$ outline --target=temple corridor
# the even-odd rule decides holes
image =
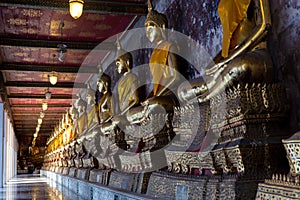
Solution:
[[[0,199],[13,200],[174,200],[272,200],[277,199],[300,200],[300,10],[300,0],[86,0],[0,0]]]

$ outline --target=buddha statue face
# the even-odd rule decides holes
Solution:
[[[146,24],[146,35],[150,42],[152,42],[156,43],[162,39],[161,28],[160,28],[156,25],[153,23],[149,22],[147,23]]]
[[[111,80],[109,76],[105,74],[103,74],[97,82],[97,88],[99,92],[105,94],[106,92],[110,92],[111,82]]]
[[[97,84],[97,88],[100,93],[104,93],[105,91],[104,83],[102,81],[98,81]]]
[[[117,58],[115,65],[116,63],[116,69],[118,73],[123,74],[129,71],[130,67],[129,69],[129,63],[128,59],[127,61],[121,58],[119,58],[118,60]]]

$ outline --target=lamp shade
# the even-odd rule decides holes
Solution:
[[[45,111],[47,110],[48,106],[46,101],[45,100],[42,104],[42,110]]]
[[[55,85],[57,82],[58,77],[57,76],[56,72],[52,71],[49,76],[49,80],[52,85]]]
[[[38,124],[42,124],[42,118],[38,118]]]
[[[82,0],[69,0],[69,6],[70,14],[74,19],[78,19],[82,14],[83,10],[83,5],[84,1]]]

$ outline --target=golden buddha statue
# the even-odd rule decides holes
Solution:
[[[78,122],[77,121],[78,125],[78,134],[80,134],[84,132],[87,127],[87,114],[86,112],[87,104],[82,98],[80,94],[77,101],[77,108],[79,113]]]
[[[96,112],[95,99],[95,95],[96,91],[92,89],[89,83],[87,85],[86,99],[87,101],[87,109],[86,113],[87,113],[88,122],[87,127],[89,128],[96,124],[97,124]]]
[[[72,129],[70,139],[71,140],[77,136],[78,132],[78,121],[79,113],[75,106],[73,105],[72,105],[70,113],[72,118]]]
[[[111,85],[111,81],[110,77],[106,74],[102,74],[98,81],[97,82],[97,88],[99,92],[103,94],[100,100],[99,101],[98,106],[96,109],[97,113],[98,123],[101,124],[108,121],[112,118],[112,102]]]
[[[177,87],[178,81],[177,73],[179,66],[177,57],[175,53],[178,52],[177,46],[171,42],[167,40],[166,31],[165,29],[168,28],[168,21],[165,15],[158,12],[154,10],[150,0],[148,3],[148,14],[145,23],[146,31],[146,35],[150,42],[154,43],[155,47],[150,58],[149,65],[152,76],[153,82],[153,89],[148,97],[163,96],[171,94],[170,91],[177,91]]]
[[[133,63],[132,57],[131,53],[127,52],[123,50],[119,41],[118,39],[117,44],[117,49],[115,62],[116,68],[116,70],[118,73],[123,75],[120,79],[117,84],[117,98],[114,98],[117,100],[116,105],[116,109],[114,113],[115,114],[112,120],[115,125],[120,125],[122,126],[128,123],[127,122],[125,115],[128,111],[139,103],[139,98],[138,89],[139,81],[137,76],[133,73],[131,71]]]
[[[153,8],[150,0],[148,2],[148,14],[145,23],[146,31],[146,35],[150,42],[154,43],[155,47],[151,55],[149,63],[150,71],[152,76],[153,88],[152,90],[144,102],[140,103],[145,107],[141,107],[132,110],[128,113],[127,118],[131,123],[140,123],[146,119],[151,113],[158,113],[165,110],[168,112],[172,112],[174,105],[178,104],[177,98],[173,92],[176,92],[179,84],[179,78],[178,74],[179,66],[179,62],[176,54],[178,51],[177,46],[173,43],[167,40],[166,29],[168,26],[168,21],[165,15],[157,12]],[[164,110],[160,109],[163,108]]]
[[[204,77],[192,81],[192,88],[188,90],[186,85],[179,86],[178,95],[184,100],[189,100],[197,96],[199,102],[207,101],[228,87],[240,83],[271,83],[273,80],[273,75],[272,64],[266,45],[265,37],[271,25],[271,20],[268,0],[249,0],[243,1],[221,0],[218,7],[219,14],[223,29],[223,42],[221,55],[218,55],[214,60],[215,64],[206,68]]]

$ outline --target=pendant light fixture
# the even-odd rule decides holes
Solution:
[[[82,14],[83,10],[83,6],[84,2],[83,0],[69,0],[69,8],[70,14],[74,19],[78,19]]]
[[[58,77],[56,72],[54,71],[52,71],[49,75],[49,80],[52,85],[55,85],[57,83]]]
[[[47,102],[45,99],[42,104],[42,110],[45,111],[46,111],[48,107]]]

